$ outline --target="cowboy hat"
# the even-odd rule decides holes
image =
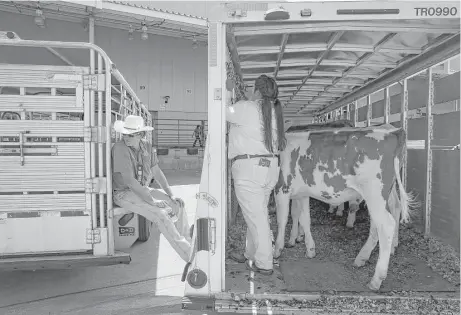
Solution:
[[[130,115],[125,118],[125,121],[119,120],[115,121],[114,126],[114,130],[117,132],[124,134],[132,134],[142,132],[151,131],[155,128],[149,126],[145,126],[144,119],[140,116]]]

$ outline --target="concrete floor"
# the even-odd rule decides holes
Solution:
[[[37,315],[72,314],[112,315],[119,314],[172,314],[180,312],[180,304],[184,289],[184,285],[180,280],[183,269],[184,263],[170,246],[164,237],[160,235],[154,227],[153,232],[148,242],[142,243],[137,243],[129,250],[133,261],[128,265],[122,265],[102,267],[92,267],[72,270],[50,271],[20,272],[5,272],[0,274],[0,315],[6,315],[32,314]],[[196,202],[195,195],[198,191],[200,179],[200,172],[194,171],[166,171],[165,174],[175,194],[184,199],[190,223],[194,219],[196,208]]]

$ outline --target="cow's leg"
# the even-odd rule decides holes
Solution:
[[[343,216],[343,212],[345,208],[345,203],[340,204],[337,208],[336,215],[336,216],[341,217]]]
[[[394,255],[395,251],[398,246],[399,227],[401,211],[401,205],[395,186],[394,186],[391,191],[390,195],[389,196],[388,203],[390,210],[391,213],[395,221],[395,227],[392,244],[391,255]]]
[[[298,234],[296,239],[296,243],[301,243],[303,241],[305,233],[304,234],[304,230],[301,224],[299,224],[298,227]]]
[[[310,208],[309,197],[300,200],[302,203],[302,211],[299,220],[300,224],[303,228],[305,232],[305,238],[306,254],[305,254],[307,258],[314,258],[316,254],[315,249],[315,243],[312,236],[310,227],[311,225]]]
[[[332,214],[336,211],[335,210],[336,207],[330,204],[329,207],[328,213]]]
[[[359,253],[356,257],[353,265],[356,267],[360,267],[364,266],[367,261],[368,261],[373,250],[376,246],[378,242],[378,237],[377,228],[373,220],[370,219],[370,224],[369,235],[364,245],[361,249]]]
[[[395,226],[395,221],[392,215],[387,210],[387,203],[381,194],[382,184],[380,181],[374,181],[369,183],[364,188],[364,194],[363,195],[367,203],[371,221],[374,221],[377,230],[379,245],[379,254],[377,263],[375,269],[375,273],[368,286],[372,290],[379,290],[383,280],[385,280],[387,276],[388,268],[390,257]]]
[[[358,199],[349,202],[349,209],[348,216],[347,220],[346,227],[351,228],[353,229],[356,218],[356,214],[359,209],[360,199]]]
[[[288,219],[289,210],[290,194],[288,193],[279,192],[275,197],[276,201],[277,217],[277,234],[274,253],[274,258],[279,258],[284,248],[284,244],[285,230]]]
[[[293,199],[295,200],[292,200],[291,212],[292,222],[292,226],[290,235],[290,239],[286,245],[287,248],[291,248],[295,246],[296,240],[299,233],[298,231],[299,229],[299,220],[301,213],[303,210],[301,200],[297,199]]]

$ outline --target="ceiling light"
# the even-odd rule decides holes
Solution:
[[[198,44],[196,39],[195,38],[194,36],[192,47],[194,49],[198,48]]]
[[[147,40],[148,39],[147,28],[145,24],[143,24],[142,29],[141,39],[143,40]]]
[[[41,9],[39,7],[36,11],[36,15],[34,19],[35,24],[39,27],[41,28],[45,28],[45,18],[43,17],[43,13]]]
[[[274,8],[267,11],[266,11],[264,19],[267,20],[286,20],[290,18],[290,15],[288,11],[287,11],[282,7],[277,7],[279,8]]]
[[[134,32],[133,26],[130,24],[129,27],[129,35],[128,39],[131,40],[135,39],[134,38],[133,32]]]

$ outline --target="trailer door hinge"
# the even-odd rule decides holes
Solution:
[[[91,178],[86,180],[85,185],[85,191],[86,193],[105,194],[107,193],[107,178],[105,177],[94,177],[96,178]]]
[[[84,75],[83,78],[83,83],[84,89],[95,91],[104,91],[106,90],[105,85],[105,74],[92,74],[88,75]]]
[[[197,220],[197,252],[204,250],[205,251],[209,251],[213,255],[215,254],[216,246],[216,218],[201,218]]]
[[[89,244],[97,244],[101,243],[101,233],[100,229],[86,229],[86,243]]]
[[[95,127],[85,127],[84,134],[84,141],[87,142],[106,143],[108,138],[107,135],[107,128],[104,126],[99,126]]]

